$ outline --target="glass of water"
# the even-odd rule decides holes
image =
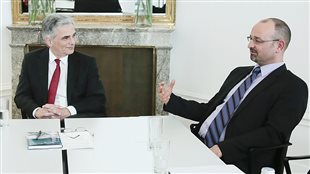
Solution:
[[[170,151],[170,141],[168,140],[159,140],[153,142],[153,146],[152,151],[153,151],[154,169],[154,173],[159,174],[168,174],[169,153]]]
[[[9,103],[8,99],[2,98],[0,98],[0,127],[4,127],[9,125]]]
[[[163,118],[160,116],[150,116],[148,122],[148,131],[149,147],[150,151],[153,147],[153,143],[156,141],[160,141],[162,139],[163,135]]]

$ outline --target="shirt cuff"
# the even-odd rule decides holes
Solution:
[[[38,108],[34,109],[32,113],[33,117],[37,119],[37,117],[35,115],[36,111],[41,107],[36,107]]]
[[[76,115],[77,113],[77,112],[74,106],[68,106],[67,108],[69,111],[71,116],[72,115]]]

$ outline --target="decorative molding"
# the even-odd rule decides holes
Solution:
[[[89,25],[112,25],[110,24],[119,25],[134,25],[135,17],[135,15],[133,14],[128,15],[120,13],[68,13],[68,15],[72,16],[76,22],[76,23],[80,24]],[[165,14],[161,14],[157,15],[155,13],[152,17],[153,25],[164,25],[171,26],[175,25],[176,11],[176,0],[166,0],[166,10]],[[12,10],[13,24],[22,25],[28,25],[28,13],[22,13],[21,6],[21,1],[19,0],[12,0]]]
[[[1,84],[0,87],[0,94],[1,98],[3,96],[11,96],[12,92],[11,94],[12,91],[11,84],[5,83],[6,84]]]
[[[310,128],[310,119],[306,117],[306,115],[309,116],[309,113],[306,112],[305,115],[301,121],[298,125],[298,126],[302,126],[305,127]]]
[[[181,96],[182,97],[187,98],[185,99],[193,100],[201,102],[208,102],[209,100],[210,98],[211,100],[211,96],[209,96],[202,94],[197,93],[183,90],[175,89],[174,88],[174,93]],[[203,98],[202,97],[202,96],[207,96]]]

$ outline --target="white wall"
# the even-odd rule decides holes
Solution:
[[[1,73],[0,79],[1,89],[10,89],[11,87],[11,49],[9,45],[11,38],[11,34],[9,30],[5,27],[12,23],[11,6],[11,1],[9,0],[2,0],[0,6],[1,15],[0,28],[1,33],[0,34],[0,57],[1,67],[0,71]]]
[[[5,100],[0,100],[1,102],[7,100],[11,103],[12,102],[11,97],[11,49],[9,45],[11,38],[11,34],[7,28],[5,27],[12,23],[11,6],[11,0],[1,0],[0,3],[0,10],[1,14],[0,19],[0,99],[5,97]],[[11,105],[7,109],[11,110]],[[1,105],[3,104],[2,102]]]
[[[253,25],[263,18],[274,17],[280,18],[287,22],[292,31],[292,40],[286,53],[285,60],[288,68],[305,81],[310,88],[309,79],[309,1],[302,2],[266,1],[217,1],[201,0],[197,1],[181,0],[177,0],[176,19],[176,29],[173,34],[172,43],[173,47],[171,61],[171,79],[176,79],[175,92],[190,99],[197,99],[201,101],[208,101],[218,90],[230,71],[235,67],[241,65],[253,65],[254,63],[250,61],[246,37],[250,32]],[[310,154],[310,119],[309,108],[302,121],[294,131],[291,140],[293,146],[289,148],[288,154]],[[300,162],[294,166],[303,165],[298,168],[298,172],[307,167],[309,171],[310,161]]]

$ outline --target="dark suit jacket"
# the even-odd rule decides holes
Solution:
[[[262,147],[278,145],[289,141],[290,135],[295,126],[299,123],[307,107],[308,91],[306,83],[292,73],[283,65],[270,74],[251,91],[240,105],[227,125],[225,139],[218,144],[223,154],[222,160],[227,163],[234,164],[245,172],[248,172],[248,149],[252,147]],[[207,103],[200,103],[183,99],[173,94],[168,103],[164,106],[164,110],[183,117],[200,122],[191,131],[199,138],[198,132],[202,124],[205,120],[223,100],[231,89],[252,70],[253,67],[238,67],[231,72],[217,94]],[[265,159],[256,164],[256,173],[260,173],[258,170],[263,166],[269,166],[272,162],[275,153],[261,153],[259,159]]]
[[[82,54],[77,52],[75,52],[68,56],[67,92],[67,97],[68,105],[73,105],[76,109],[78,114],[89,114],[87,113],[105,115],[105,98],[103,86],[99,78],[97,66],[94,58]],[[26,54],[23,61],[21,73],[19,77],[19,82],[14,100],[18,108],[21,108],[22,112],[26,113],[28,118],[33,118],[32,113],[34,109],[47,103],[48,93],[48,69],[49,53],[48,48],[43,48]]]

